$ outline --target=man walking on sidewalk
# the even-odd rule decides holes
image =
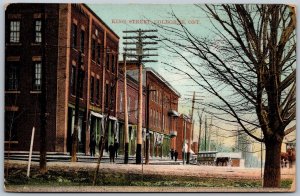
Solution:
[[[118,139],[115,139],[114,146],[114,150],[116,158],[117,158],[118,151],[119,145],[118,141],[116,140]]]
[[[174,153],[175,161],[176,162],[177,161],[178,153],[176,149]]]
[[[112,141],[108,149],[109,152],[110,162],[113,162],[114,164],[114,153],[115,153],[113,144]]]

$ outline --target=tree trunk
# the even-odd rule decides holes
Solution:
[[[264,172],[263,187],[280,187],[281,174],[280,161],[280,157],[282,141],[274,140],[275,139],[267,141],[266,142],[266,151]]]
[[[129,154],[129,144],[127,141],[125,144],[124,159],[124,164],[128,164]]]

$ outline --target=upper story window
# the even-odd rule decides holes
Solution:
[[[97,63],[100,64],[101,60],[101,46],[99,42],[97,45],[97,54],[98,52],[97,57]]]
[[[114,54],[112,57],[112,63],[111,70],[113,74],[115,71],[115,58],[116,58]]]
[[[40,20],[35,20],[35,42],[37,43],[41,43],[42,41],[42,21]]]
[[[100,85],[100,81],[97,77],[96,82],[96,104],[99,104],[100,102],[100,89],[99,91]]]
[[[85,31],[83,30],[81,30],[80,37],[80,50],[83,54],[84,52],[84,41],[85,37],[84,39],[85,33]]]
[[[96,40],[94,39],[92,39],[92,60],[94,60],[95,62],[96,58]]]
[[[33,79],[33,90],[41,90],[42,82],[42,63],[40,62],[34,62],[34,66]]]
[[[79,73],[79,82],[78,80],[79,84],[79,89],[76,90],[79,90],[79,97],[82,98],[83,98],[84,84],[85,71],[84,70],[80,68],[79,71],[78,75]]]
[[[112,107],[114,102],[115,102],[115,94],[114,87],[111,83],[110,88],[110,102],[111,106],[109,107]]]
[[[123,91],[120,91],[120,105],[119,103],[120,107],[119,111],[122,112],[123,110]]]
[[[109,70],[110,66],[110,54],[108,53],[106,53],[106,69]]]
[[[138,100],[135,100],[135,117],[137,120],[138,116]]]
[[[129,117],[131,114],[131,100],[130,96],[128,96],[127,105],[127,109]]]
[[[109,85],[110,84],[106,83],[105,90],[105,107],[108,108],[109,102]]]
[[[72,46],[73,48],[77,48],[77,25],[74,23],[72,23],[72,27],[71,32],[72,30],[72,36],[71,34],[72,38]]]
[[[7,83],[7,90],[18,90],[19,86],[19,73],[18,66],[15,64],[10,64],[8,68]]]
[[[72,65],[71,72],[70,86],[71,90],[70,88],[71,92],[72,93],[70,94],[75,95],[76,85],[75,87],[76,75],[76,69],[75,65]]]
[[[20,21],[16,21],[16,20],[14,21],[10,21],[10,35],[9,33],[10,39],[10,43],[19,43],[20,41]]]
[[[90,83],[90,100],[93,104],[94,100],[94,78],[95,77],[91,76]]]

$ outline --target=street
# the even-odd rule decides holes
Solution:
[[[150,165],[146,165],[106,163],[101,163],[100,170],[104,171],[126,173],[134,173],[169,176],[188,176],[206,178],[231,179],[261,179],[261,172],[260,168],[241,168],[225,166],[227,167],[206,166],[190,165],[170,165],[164,164],[160,166],[158,162]],[[66,186],[20,185],[9,185],[5,187],[6,191],[21,192],[133,192],[131,191],[138,192],[270,192],[274,191],[278,192],[290,192],[291,190],[285,188],[273,189],[234,187],[177,187],[127,186]],[[78,162],[73,163],[71,162],[48,162],[47,165],[48,169],[55,170],[92,170],[96,168],[96,163]],[[27,166],[27,161],[10,160],[8,163],[6,159],[5,164],[6,166],[8,164],[16,168],[23,168]],[[293,179],[295,173],[295,169],[284,168],[282,171],[282,179]],[[39,162],[33,162],[31,167],[38,167]]]

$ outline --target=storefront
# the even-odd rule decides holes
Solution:
[[[78,148],[77,152],[81,153],[85,153],[86,136],[85,131],[85,122],[84,124],[85,112],[81,109],[79,109],[78,122]],[[70,152],[71,152],[72,146],[72,135],[74,131],[75,121],[75,108],[71,107],[69,107],[68,110],[68,121],[67,140],[67,151]]]

